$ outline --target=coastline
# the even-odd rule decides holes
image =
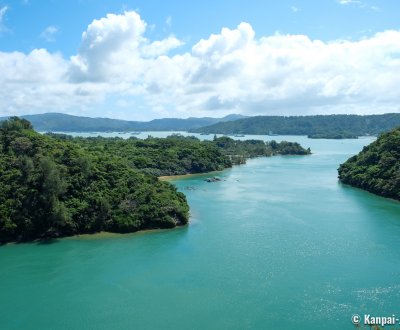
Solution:
[[[61,240],[89,240],[104,239],[121,238],[125,237],[126,238],[134,236],[139,236],[147,234],[155,233],[159,233],[172,230],[175,230],[183,228],[187,228],[189,224],[181,225],[171,228],[162,228],[144,229],[132,232],[125,233],[121,233],[104,231],[92,233],[83,234],[79,234],[68,236],[57,237],[46,239],[37,239],[26,241],[18,241],[0,242],[0,248],[3,246],[15,245],[26,244],[51,244],[59,242]]]
[[[161,176],[157,178],[161,181],[169,181],[179,179],[194,177],[197,177],[211,175],[223,172],[221,171],[210,171],[212,172],[196,173],[191,173],[178,175],[166,176]],[[224,170],[226,170],[225,168]]]
[[[156,233],[160,233],[162,232],[179,229],[187,227],[187,225],[182,225],[172,228],[164,228],[144,229],[133,232],[123,233],[119,233],[103,231],[91,234],[81,234],[70,236],[62,237],[59,239],[72,240],[87,240],[104,239],[121,238],[125,237],[127,238],[133,236],[139,236],[147,234]]]

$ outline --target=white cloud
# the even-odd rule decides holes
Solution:
[[[3,72],[0,76],[0,81],[2,84],[15,83],[25,84],[34,83],[43,84],[63,82],[63,77],[67,71],[67,63],[59,53],[53,54],[44,49],[35,49],[31,53],[27,54],[19,52],[14,52],[8,53],[4,52],[0,52],[0,72]]]
[[[142,47],[141,52],[144,57],[155,57],[160,56],[166,54],[171,50],[176,48],[184,44],[184,43],[175,37],[171,36],[161,41],[155,41],[149,44]]]
[[[347,5],[351,4],[356,5],[360,8],[364,9],[368,9],[374,11],[380,11],[380,8],[376,6],[372,5],[370,5],[362,1],[358,0],[336,0],[339,4],[343,5]]]
[[[71,79],[77,81],[136,81],[148,68],[148,61],[145,59],[164,55],[172,49],[179,46],[183,43],[173,36],[171,36],[163,40],[152,42],[145,38],[144,35],[147,25],[136,12],[126,12],[122,15],[108,14],[106,17],[92,22],[82,36],[82,42],[78,54],[75,56],[71,57]]]
[[[126,12],[120,15],[110,14],[99,20],[94,20],[82,35],[82,42],[77,54],[68,59],[57,53],[50,53],[44,49],[35,50],[28,54],[18,52],[0,53],[0,81],[2,85],[0,92],[0,107],[2,115],[42,111],[75,111],[80,108],[96,109],[112,99],[111,105],[120,108],[118,114],[126,113],[126,118],[144,118],[144,113],[136,114],[133,109],[145,108],[150,113],[165,117],[178,116],[186,117],[207,115],[218,116],[229,113],[256,114],[370,113],[399,112],[400,99],[400,74],[400,31],[385,31],[357,41],[342,40],[326,42],[311,39],[303,35],[275,35],[258,37],[250,24],[241,22],[236,29],[223,28],[220,33],[214,34],[194,44],[191,51],[174,55],[168,55],[170,50],[180,46],[182,42],[173,35],[161,40],[149,40],[145,35],[147,25],[136,12]]]
[[[2,23],[6,12],[7,12],[8,8],[9,7],[5,6],[1,8],[0,11],[0,23]]]
[[[136,12],[127,12],[123,15],[108,14],[105,18],[93,21],[82,35],[82,42],[78,54],[71,58],[72,79],[79,81],[104,81],[108,79],[119,80],[126,76],[130,79],[135,79],[141,70],[141,60],[139,46],[142,41],[144,32],[146,28],[146,24]]]
[[[3,32],[8,31],[8,30],[4,24],[4,18],[6,13],[8,9],[8,7],[6,6],[2,6],[4,7],[0,8],[0,33]]]
[[[59,31],[57,27],[53,26],[48,26],[48,27],[44,29],[40,35],[40,37],[48,42],[53,42],[55,41],[55,37],[58,32]]]

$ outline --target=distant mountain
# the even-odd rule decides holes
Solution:
[[[239,119],[248,118],[241,115],[236,114],[232,114],[221,118],[214,118],[208,117],[198,118],[192,117],[185,119],[171,118],[157,119],[147,122],[138,122],[144,128],[139,128],[139,130],[146,131],[160,131],[179,130],[184,131],[199,128],[205,126],[207,126],[221,122],[225,122],[232,121]]]
[[[260,116],[241,119],[234,121],[217,123],[212,125],[191,130],[191,132],[204,133],[239,134],[255,134],[266,135],[270,134],[287,135],[310,135],[317,138],[337,135],[345,137],[349,136],[376,135],[390,130],[400,125],[400,113],[392,113],[393,114],[359,116],[361,115],[326,115],[304,116],[293,116],[289,117],[279,116]]]
[[[30,121],[35,129],[39,131],[51,131],[74,132],[101,132],[124,131],[184,131],[214,124],[220,122],[224,122],[244,118],[244,116],[234,114],[221,118],[210,118],[212,117],[182,119],[174,118],[157,119],[147,122],[121,120],[105,118],[95,118],[76,116],[59,113],[44,113],[46,114],[26,115],[20,117]],[[0,121],[8,119],[10,117],[1,117]]]

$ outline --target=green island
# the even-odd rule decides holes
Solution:
[[[133,138],[126,140],[119,138],[74,138],[68,135],[50,134],[43,135],[34,131],[29,121],[14,117],[0,123],[0,242],[25,241],[104,231],[124,233],[147,229],[170,228],[187,224],[189,219],[189,208],[184,194],[177,191],[172,184],[159,180],[157,176],[188,174],[222,170],[236,164],[243,164],[247,158],[260,156],[285,155],[306,155],[312,151],[292,142],[235,141],[227,137],[216,138],[212,141],[201,141],[197,138],[174,135],[164,139],[150,137],[144,140]]]
[[[311,139],[358,139],[358,135],[356,135],[349,133],[318,133],[314,134],[309,134],[307,137]]]
[[[400,200],[400,127],[381,135],[376,141],[365,147],[359,154],[352,157],[340,166],[338,170],[340,182],[366,190],[372,193],[385,197]]]
[[[145,139],[140,139],[133,137],[126,139],[118,137],[111,138],[97,137],[83,138],[60,134],[49,133],[48,135],[56,139],[69,141],[79,146],[90,153],[97,153],[99,157],[103,154],[109,154],[118,156],[124,159],[129,166],[151,175],[158,177],[213,172],[229,168],[235,165],[244,164],[248,158],[279,155],[306,155],[311,153],[311,149],[305,149],[298,143],[285,141],[279,142],[274,141],[248,140],[242,141],[232,139],[228,137],[216,137],[211,141],[202,141],[192,136],[187,137],[177,134],[172,135],[166,138],[159,138],[149,137]]]
[[[19,117],[28,120],[37,131],[82,132],[114,132],[151,131],[184,131],[214,124],[219,122],[228,121],[244,118],[245,116],[235,114],[231,114],[221,118],[213,118],[209,117],[195,118],[191,117],[186,119],[176,118],[170,118],[154,119],[148,122],[134,121],[130,121],[107,118],[95,118],[70,115],[62,113],[46,113],[42,114],[26,115]],[[0,117],[0,122],[9,119],[9,117]]]
[[[273,135],[307,135],[312,138],[333,138],[337,139],[350,138],[367,135],[377,135],[390,130],[400,125],[400,113],[389,113],[380,115],[324,115],[302,116],[258,116],[240,119],[233,121],[220,122],[212,125],[191,130],[192,132],[214,134],[212,133],[229,134],[249,134],[262,135],[266,134]]]

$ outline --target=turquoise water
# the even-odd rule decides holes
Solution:
[[[304,137],[273,137],[301,142],[306,147],[310,146],[314,153],[310,156],[294,156],[252,159],[246,164],[220,173],[221,182],[207,183],[202,175],[173,181],[187,196],[191,209],[191,224],[184,228],[119,236],[63,239],[53,244],[19,244],[0,247],[0,329],[309,329],[353,329],[350,319],[351,314],[400,315],[400,203],[338,184],[336,167],[373,139],[345,140],[310,140]]]

